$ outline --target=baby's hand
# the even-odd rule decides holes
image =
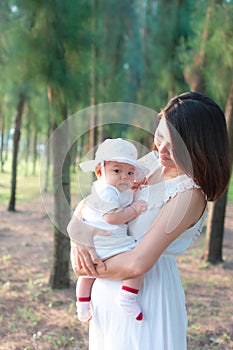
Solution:
[[[141,214],[143,212],[147,209],[147,203],[143,200],[138,200],[132,203],[134,204],[131,205],[133,208],[137,213],[137,215]]]
[[[148,180],[146,177],[141,180],[136,182],[135,180],[132,187],[132,190],[136,190],[141,188],[142,185],[146,185],[148,184]]]

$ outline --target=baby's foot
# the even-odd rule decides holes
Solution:
[[[143,320],[143,316],[141,308],[137,302],[137,293],[133,293],[125,290],[121,290],[118,300],[118,302],[121,308],[131,317],[139,321]]]
[[[91,303],[90,301],[86,302],[82,302],[78,301],[76,303],[77,315],[78,319],[82,322],[87,322],[91,320],[92,316]]]

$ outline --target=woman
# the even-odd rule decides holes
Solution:
[[[184,294],[176,262],[176,256],[184,252],[201,229],[206,217],[206,209],[207,201],[217,200],[226,189],[230,176],[230,167],[229,146],[226,127],[225,118],[220,108],[209,98],[199,93],[192,92],[183,94],[172,99],[159,115],[160,121],[155,134],[154,142],[158,151],[159,165],[154,153],[149,154],[144,160],[151,168],[147,186],[142,186],[138,192],[137,199],[144,199],[148,196],[148,210],[135,219],[129,226],[130,233],[139,243],[133,250],[113,257],[103,263],[98,258],[92,248],[79,245],[72,245],[72,259],[74,270],[79,274],[85,273],[98,276],[92,291],[93,312],[94,316],[90,324],[90,333],[89,350],[183,350],[187,349],[186,340],[187,321]],[[144,318],[142,322],[138,322],[125,316],[115,302],[121,286],[120,280],[145,274],[143,287],[139,294],[138,299],[142,307]],[[83,225],[78,222],[78,229],[82,231]]]

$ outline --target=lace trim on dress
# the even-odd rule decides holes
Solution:
[[[149,194],[150,199],[148,202],[148,209],[154,208],[156,207],[160,207],[170,199],[175,197],[177,194],[193,188],[199,189],[201,187],[195,183],[192,178],[191,178],[186,175],[182,175],[175,178],[167,180],[163,182],[156,184],[147,186],[147,190],[149,191],[150,195]]]

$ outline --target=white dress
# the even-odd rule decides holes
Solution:
[[[181,254],[186,250],[197,234],[201,231],[206,215],[206,210],[201,218],[194,226],[187,230],[174,241],[169,246],[149,272],[145,274],[143,286],[139,292],[138,299],[143,311],[143,321],[139,321],[129,318],[127,314],[118,306],[117,299],[121,286],[121,281],[115,281],[103,279],[96,279],[92,289],[93,318],[90,322],[89,350],[187,350],[186,339],[187,321],[184,292],[182,286],[176,261],[176,256]],[[136,239],[141,240],[165,202],[170,198],[175,197],[177,193],[192,188],[199,188],[192,179],[185,175],[168,180],[163,183],[147,186],[138,192],[138,199],[145,198],[149,204],[148,210],[136,218],[130,226],[130,233]]]

